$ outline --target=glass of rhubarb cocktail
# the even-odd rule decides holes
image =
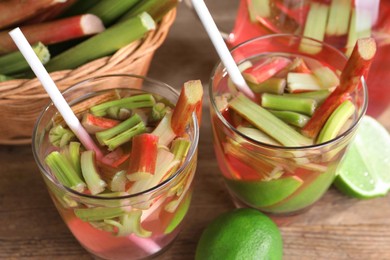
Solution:
[[[209,90],[211,118],[214,137],[214,146],[217,159],[227,187],[237,207],[249,206],[270,214],[291,214],[305,210],[324,194],[335,178],[335,170],[353,137],[361,119],[367,109],[367,89],[364,81],[355,75],[361,73],[354,61],[347,63],[356,65],[346,66],[347,58],[338,50],[322,42],[297,36],[280,34],[255,38],[233,48],[231,52],[249,86],[256,95],[254,100],[245,96],[231,81],[223,65],[218,64],[212,74]]]
[[[51,197],[62,218],[74,236],[86,250],[95,256],[104,259],[136,259],[145,258],[157,254],[166,248],[174,239],[180,230],[190,204],[194,177],[197,163],[197,148],[199,135],[197,116],[198,103],[203,94],[199,81],[189,81],[185,83],[180,94],[164,83],[143,77],[132,75],[108,75],[85,80],[69,88],[63,94],[85,129],[98,146],[98,150],[88,150],[68,127],[59,113],[52,103],[47,106],[38,118],[33,135],[33,153]]]

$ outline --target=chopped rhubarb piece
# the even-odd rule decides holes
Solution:
[[[304,73],[310,73],[312,72],[303,59],[299,57],[298,57],[294,59],[292,63],[289,67],[289,71],[293,72]]]
[[[310,8],[305,25],[303,36],[313,38],[320,41],[324,40],[327,21],[329,7],[324,4],[313,2],[310,4]],[[312,41],[307,39],[302,39],[300,46],[300,50],[305,53],[316,54],[322,50],[321,44]]]
[[[293,97],[289,96],[264,93],[262,96],[261,103],[264,108],[279,110],[283,110],[296,112],[305,114],[309,116],[313,114],[317,106],[317,102],[314,99],[298,97]]]
[[[330,7],[328,20],[326,30],[326,34],[329,36],[339,36],[346,35],[348,32],[348,28],[350,15],[352,6],[351,4],[351,0],[332,0]]]
[[[179,98],[175,107],[172,114],[171,122],[171,126],[173,131],[176,135],[180,135],[184,133],[187,125],[191,118],[193,112],[199,113],[199,109],[201,109],[203,94],[203,86],[199,80],[192,80],[194,81],[189,81],[185,83],[181,91]]]
[[[74,133],[69,129],[68,128],[64,128],[62,125],[58,125],[50,129],[49,134],[49,140],[51,144],[58,147],[62,147],[70,143],[75,137]]]
[[[336,87],[338,86],[340,82],[339,78],[333,70],[326,66],[322,66],[313,70],[314,75],[316,76],[322,88],[328,89],[331,88]]]
[[[153,131],[152,134],[153,134],[159,137],[159,144],[163,146],[168,146],[176,136],[171,126],[171,122],[172,114],[173,113],[169,112],[165,114],[165,115],[157,126]]]
[[[254,93],[270,93],[281,94],[283,93],[286,86],[286,80],[282,78],[270,78],[265,81],[261,83],[257,84],[249,82],[248,83],[249,87],[251,88]]]
[[[81,155],[81,166],[82,174],[86,183],[88,188],[92,195],[95,195],[100,193],[104,191],[106,186],[107,186],[106,182],[102,180],[96,166],[95,152],[91,150],[90,150],[83,152]]]
[[[120,123],[119,121],[107,118],[95,116],[93,114],[87,113],[83,115],[82,124],[86,130],[89,134],[94,134],[101,131],[111,128],[119,124]]]
[[[248,5],[249,16],[252,23],[256,23],[258,18],[266,18],[271,16],[271,11],[270,0],[246,0]]]
[[[310,91],[315,91],[320,90],[322,89],[320,83],[318,79],[315,75],[306,73],[301,73],[289,72],[287,76],[287,88],[288,92],[292,93]]]
[[[321,131],[317,140],[317,143],[321,143],[326,142],[334,138],[338,135],[340,131],[350,118],[356,110],[354,105],[351,101],[347,100],[337,107],[326,122],[324,126]]]
[[[132,141],[132,149],[128,171],[128,175],[127,176],[130,181],[136,181],[147,177],[155,173],[157,156],[158,141],[159,137],[153,134],[146,133],[135,136]]]
[[[283,57],[274,57],[263,60],[262,60],[251,67],[245,70],[243,73],[244,78],[248,81],[258,84],[263,82],[268,79],[272,77],[290,64],[291,64],[291,60],[287,58]]]
[[[131,155],[122,151],[124,150],[119,147],[113,151],[105,155],[101,160],[101,162],[105,164],[114,168],[117,168],[122,164],[127,161],[127,160]]]
[[[346,53],[348,57],[352,52],[357,40],[361,38],[363,38],[370,37],[371,33],[371,22],[373,18],[372,16],[371,18],[370,10],[366,10],[365,8],[360,8],[360,10],[353,9],[350,21],[350,25],[348,33],[348,37],[346,45]]]
[[[353,51],[344,68],[340,77],[340,86],[335,89],[335,90],[314,113],[312,117],[302,130],[305,135],[310,137],[315,138],[321,130],[323,126],[335,109],[348,98],[349,94],[353,92],[360,84],[361,77],[367,77],[368,72],[376,52],[376,45],[374,39],[370,38],[365,38],[363,39],[359,39],[356,44]]]
[[[307,116],[302,114],[290,111],[284,111],[272,110],[268,110],[274,115],[288,124],[298,127],[302,128],[309,120],[311,118]]]

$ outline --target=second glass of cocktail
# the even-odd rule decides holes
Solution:
[[[239,92],[229,78],[223,65],[218,64],[212,74],[209,88],[211,117],[213,130],[215,151],[219,166],[228,189],[236,205],[253,207],[270,214],[293,214],[308,208],[324,194],[335,178],[337,166],[353,138],[361,118],[365,113],[367,106],[367,89],[364,81],[359,78],[355,88],[347,94],[340,95],[332,102],[326,101],[327,105],[331,103],[339,103],[325,124],[314,134],[308,122],[322,119],[317,110],[335,91],[340,84],[340,74],[346,64],[347,59],[340,51],[324,43],[307,38],[289,35],[270,35],[250,40],[234,48],[231,52],[251,89],[256,93],[256,100],[252,100]]]

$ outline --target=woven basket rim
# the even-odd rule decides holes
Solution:
[[[141,71],[138,75],[146,74],[150,63],[155,51],[160,47],[166,38],[170,28],[176,17],[176,9],[173,9],[165,15],[157,27],[141,40],[134,42],[123,47],[112,55],[100,58],[87,63],[73,70],[65,70],[52,72],[50,75],[60,90],[60,92],[80,81],[97,76],[106,74],[133,73],[132,70],[136,70],[140,67],[146,67],[145,71]],[[48,96],[37,78],[31,79],[18,79],[0,82],[0,106],[16,106],[20,109],[20,103],[39,100],[43,99],[49,102]],[[14,124],[11,122],[6,125],[0,125],[0,144],[9,145],[19,145],[31,143],[31,137],[17,139],[8,137],[6,134],[2,133],[2,129],[9,132],[11,131]],[[26,118],[25,120],[35,120],[35,118]],[[20,110],[15,116],[20,117]]]

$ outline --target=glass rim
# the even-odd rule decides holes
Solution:
[[[221,59],[214,67],[210,78],[209,89],[209,98],[211,105],[210,109],[213,109],[218,117],[218,118],[227,128],[246,140],[260,147],[263,147],[269,149],[287,151],[316,149],[326,147],[338,142],[350,135],[359,124],[362,118],[365,114],[367,110],[368,104],[368,90],[365,78],[363,76],[361,77],[362,89],[359,91],[363,91],[363,100],[361,110],[357,116],[356,120],[351,124],[346,131],[332,139],[322,143],[303,146],[290,146],[274,145],[261,142],[250,137],[244,134],[239,131],[231,124],[226,120],[218,109],[215,100],[213,92],[213,81],[216,72],[220,66],[223,66]],[[269,39],[272,38],[282,38],[284,37],[300,39],[307,39],[319,43],[337,53],[341,56],[347,61],[347,56],[339,50],[331,45],[325,42],[321,41],[308,37],[290,34],[282,33],[284,34],[275,34],[265,35],[249,39],[237,45],[230,49],[231,53],[237,49],[256,41]],[[221,71],[223,72],[224,66]]]
[[[195,111],[192,115],[192,122],[194,130],[194,137],[192,141],[187,155],[184,162],[170,177],[158,184],[146,190],[137,193],[120,196],[106,197],[97,195],[85,194],[72,189],[62,184],[44,167],[43,163],[39,157],[36,145],[36,142],[38,138],[38,127],[40,124],[43,117],[49,108],[53,106],[53,102],[50,101],[43,109],[39,115],[34,125],[32,136],[32,149],[34,158],[40,170],[50,182],[60,189],[70,193],[75,196],[86,199],[94,199],[98,201],[107,201],[127,199],[135,198],[144,195],[162,190],[171,182],[179,177],[189,165],[195,155],[198,146],[199,138],[199,127]],[[72,85],[60,93],[65,94],[72,91],[83,84],[106,78],[123,77],[136,78],[155,84],[159,87],[166,88],[174,95],[179,96],[179,92],[169,85],[161,81],[147,77],[133,74],[109,74],[105,75],[93,77],[78,82]],[[101,92],[106,90],[100,90],[96,92]],[[136,90],[143,90],[141,89],[133,89]]]

